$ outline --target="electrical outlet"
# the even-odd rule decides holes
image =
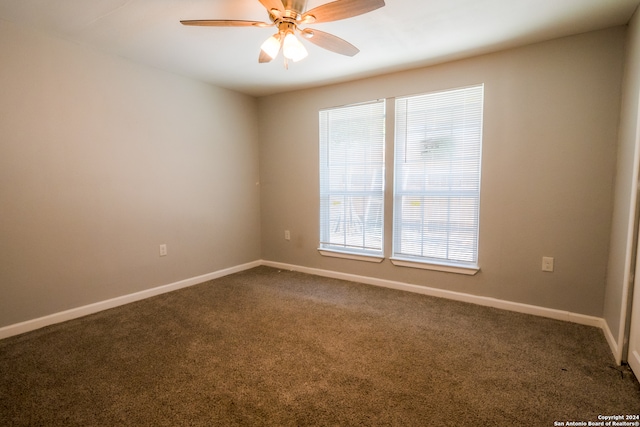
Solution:
[[[161,244],[159,247],[159,255],[162,256],[166,256],[167,254],[167,245],[165,244]]]
[[[285,240],[289,240],[291,239],[290,232],[289,230],[285,230],[284,232],[284,236]]]
[[[549,272],[553,272],[554,270],[554,258],[552,257],[542,257],[542,271]]]

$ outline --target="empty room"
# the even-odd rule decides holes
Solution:
[[[640,425],[640,285],[636,286],[640,215],[640,0],[118,0],[49,2],[0,0],[0,426],[26,426],[463,425],[503,426]]]

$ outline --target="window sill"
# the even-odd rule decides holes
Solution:
[[[393,265],[397,266],[413,268],[430,270],[453,273],[457,274],[472,275],[477,274],[480,269],[478,266],[463,266],[447,264],[439,264],[431,262],[430,263],[396,258],[389,258]]]
[[[318,250],[320,254],[324,256],[362,261],[375,263],[379,263],[383,261],[385,257],[379,256],[370,255],[356,254],[347,252],[343,252],[334,250],[323,249],[319,248]]]

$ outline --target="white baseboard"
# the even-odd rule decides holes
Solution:
[[[263,265],[275,268],[300,272],[325,277],[334,278],[405,291],[512,311],[601,328],[618,364],[620,364],[618,346],[606,322],[601,318],[559,310],[457,292],[370,277],[300,266],[277,262],[261,260],[248,263],[146,290],[91,304],[0,328],[0,339],[6,338],[38,329],[47,326],[81,317],[133,302],[198,284]]]
[[[211,280],[256,267],[262,265],[260,260],[252,262],[183,280],[173,283],[122,296],[72,309],[0,328],[0,339],[6,338],[38,329],[47,326],[92,314],[105,310],[148,298],[165,293],[188,287]]]
[[[622,360],[622,353],[618,344],[609,327],[608,323],[603,319],[603,324],[602,328],[606,339],[609,345],[617,364],[621,366]]]
[[[261,265],[287,270],[297,271],[320,276],[346,280],[394,289],[412,292],[426,295],[491,307],[517,312],[601,328],[607,325],[602,318],[564,311],[492,298],[451,291],[394,281],[331,271],[263,260]]]

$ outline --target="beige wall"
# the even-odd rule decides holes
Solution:
[[[256,99],[137,65],[72,44],[30,32],[0,21],[0,52],[5,60],[0,71],[0,327],[261,259],[394,280],[598,316],[603,315],[616,157],[616,142],[625,31],[620,27],[446,64],[338,85]],[[326,107],[461,86],[485,82],[485,116],[479,274],[473,277],[395,267],[388,262],[373,264],[323,257],[318,254],[318,109]],[[616,320],[618,288],[609,280],[605,317]],[[541,256],[556,257],[555,273],[540,272]],[[158,257],[158,244],[168,243],[169,256]],[[292,241],[284,241],[283,230],[291,230]],[[392,127],[387,152],[392,155]],[[391,211],[387,209],[387,227],[390,231]],[[390,237],[387,231],[386,253],[390,252]]]
[[[29,32],[0,20],[0,260],[0,327],[250,262],[260,258],[257,109],[256,99],[137,65],[72,44]],[[157,245],[167,243],[169,255],[160,259]]]
[[[625,28],[614,28],[437,66],[332,86],[265,97],[259,100],[262,229],[262,258],[267,260],[440,288],[602,317],[612,210],[618,116],[620,102]],[[473,277],[392,266],[388,260],[378,264],[324,257],[318,254],[318,109],[386,97],[419,93],[485,82],[485,111],[479,254],[480,273]],[[554,273],[541,272],[542,255],[555,257],[556,269]],[[284,229],[291,230],[291,241],[283,240]],[[391,214],[387,208],[386,229],[390,230]],[[387,256],[391,247],[387,232]]]
[[[627,286],[631,270],[634,235],[633,231],[635,206],[634,189],[633,181],[638,179],[637,172],[639,149],[637,138],[638,120],[638,110],[640,86],[640,10],[637,10],[629,25],[626,48],[618,150],[614,207],[604,311],[604,317],[621,353],[626,314]]]

